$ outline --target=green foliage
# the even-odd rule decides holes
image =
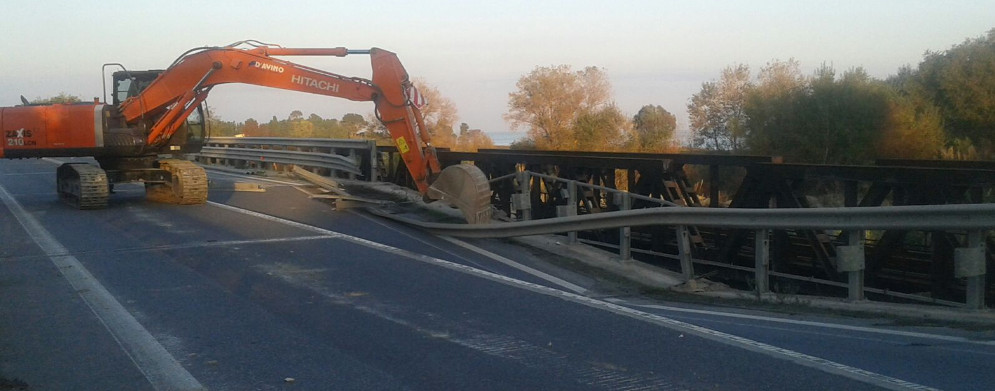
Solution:
[[[274,115],[268,123],[261,124],[254,119],[250,118],[241,123],[223,120],[213,113],[213,109],[208,106],[208,122],[210,135],[220,137],[242,135],[249,137],[280,137],[303,138],[334,138],[338,139],[365,138],[363,130],[369,129],[370,125],[362,115],[351,113],[344,115],[342,120],[334,119],[324,119],[313,113],[306,120],[299,110],[292,111],[286,120],[280,120]]]
[[[585,121],[592,121],[597,112],[613,105],[611,97],[611,88],[606,75],[598,67],[588,67],[583,70],[575,72],[567,64],[550,67],[537,67],[529,74],[520,78],[516,85],[517,90],[509,94],[509,111],[503,116],[513,129],[527,127],[529,144],[539,149],[560,150],[576,149],[579,141],[574,138],[578,134],[584,136],[591,134],[591,129],[583,128],[578,132],[576,127],[578,118],[586,117]],[[579,143],[590,144],[592,140],[583,140]]]
[[[631,123],[614,104],[594,111],[582,113],[574,120],[573,129],[573,137],[575,144],[573,149],[583,151],[610,151],[623,149],[626,140],[625,135],[630,133]]]
[[[872,79],[862,68],[855,68],[838,77],[834,69],[824,64],[813,77],[805,81],[787,67],[778,65],[779,71],[767,74],[751,92],[745,111],[749,119],[750,132],[748,145],[753,153],[785,156],[789,161],[828,164],[866,164],[879,157],[926,158],[935,157],[943,142],[943,134],[937,115],[927,107],[917,107],[913,101],[903,98],[884,82]]]
[[[64,92],[60,92],[60,94],[56,96],[47,98],[36,98],[30,101],[31,104],[70,104],[83,102],[81,98],[75,95],[71,95]]]
[[[744,109],[747,95],[751,88],[749,67],[741,64],[734,67],[728,67],[723,70],[719,81],[703,83],[701,91],[693,95],[688,106],[692,136],[692,147],[718,151],[742,151],[745,147],[747,128],[747,119]]]
[[[674,135],[676,128],[676,117],[659,105],[644,105],[633,118],[633,127],[634,131],[631,150],[645,152],[669,152],[672,148]]]
[[[968,40],[945,51],[939,52],[927,52],[923,60],[916,69],[904,68],[889,81],[904,94],[912,98],[930,102],[938,107],[948,134],[955,139],[969,138],[976,147],[980,147],[988,155],[992,155],[995,150],[993,143],[995,139],[995,29],[991,29],[985,36]]]

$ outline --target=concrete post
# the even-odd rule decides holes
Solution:
[[[838,272],[846,272],[848,277],[848,301],[859,301],[865,299],[864,291],[865,252],[863,242],[864,230],[854,230],[843,233],[848,237],[848,246],[836,246],[836,268]]]
[[[531,188],[530,181],[531,177],[529,171],[522,171],[517,173],[517,179],[519,183],[519,193],[512,196],[512,202],[519,214],[520,220],[524,221],[531,220]]]
[[[681,266],[681,271],[686,282],[694,278],[694,272],[691,249],[690,235],[687,226],[678,226],[676,230],[677,241]]]
[[[769,229],[757,229],[755,232],[755,286],[756,292],[761,294],[769,292],[769,267],[770,263],[769,238]]]
[[[622,262],[631,260],[631,227],[626,226],[619,228],[619,254]],[[628,193],[615,193],[621,197],[620,211],[626,211],[631,209],[632,200]]]
[[[369,171],[367,177],[367,181],[373,182],[380,180],[379,176],[380,170],[379,171],[380,160],[375,141],[370,140],[367,146],[369,162]]]
[[[985,291],[984,286],[986,271],[985,244],[983,240],[983,232],[979,230],[973,230],[968,232],[968,240],[967,247],[955,249],[955,278],[966,278],[966,308],[974,310],[981,310],[985,308]]]
[[[567,215],[572,216],[576,215],[577,211],[578,201],[579,203],[577,188],[577,182],[572,180],[568,182],[568,206]],[[577,243],[577,231],[569,231],[568,234],[568,241],[571,245]]]

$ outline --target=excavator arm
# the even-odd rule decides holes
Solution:
[[[373,101],[378,118],[388,130],[419,191],[428,198],[443,199],[459,207],[470,223],[487,222],[490,217],[490,188],[484,174],[474,166],[455,166],[442,170],[418,106],[412,102],[412,95],[417,93],[407,73],[394,53],[382,49],[354,50],[343,48],[286,48],[260,44],[250,49],[241,49],[234,44],[224,47],[200,48],[189,51],[178,59],[139,94],[120,103],[119,111],[130,127],[147,126],[147,146],[156,147],[167,143],[185,119],[203,101],[214,86],[227,83],[242,83],[330,96],[356,101]],[[367,54],[371,57],[372,80],[335,74],[294,63],[273,56],[341,56]]]
[[[382,49],[350,50],[343,48],[289,48],[262,46],[251,49],[230,47],[206,48],[184,55],[176,61],[138,95],[128,99],[120,105],[120,111],[127,123],[140,124],[150,117],[155,119],[147,133],[147,144],[154,147],[167,143],[186,118],[206,97],[213,86],[229,83],[242,83],[330,96],[356,101],[374,101],[377,116],[389,131],[419,190],[427,194],[430,177],[440,173],[441,168],[418,109],[407,96],[413,88],[407,73],[394,53]],[[370,54],[373,71],[372,80],[344,76],[296,64],[273,56],[331,56],[342,57],[351,54]]]

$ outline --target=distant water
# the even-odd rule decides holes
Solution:
[[[507,131],[505,132],[485,132],[492,140],[496,146],[507,146],[518,139],[525,137],[526,133],[524,131],[520,131],[516,132]]]

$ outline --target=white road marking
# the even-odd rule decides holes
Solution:
[[[415,237],[403,231],[389,225],[380,219],[376,219],[364,213],[357,213],[353,210],[348,212],[365,219],[370,222],[379,225],[413,239],[421,242],[421,239]],[[487,270],[490,268],[473,260],[464,258],[459,255],[454,253],[448,249],[440,247],[428,242],[422,242],[425,244],[438,250],[446,253],[458,258],[463,258],[465,261],[477,266],[479,268]]]
[[[624,306],[533,283],[527,282],[468,266],[416,253],[345,234],[248,210],[208,201],[209,204],[236,212],[330,236],[349,242],[428,264],[497,282],[505,285],[538,293],[658,325],[672,330],[697,336],[727,345],[738,347],[772,357],[786,360],[804,366],[892,390],[937,390],[930,387],[891,377],[821,358],[695,325],[659,315],[648,313]]]
[[[213,174],[227,176],[258,181],[268,182],[277,184],[295,186],[299,186],[303,184],[299,182],[293,182],[277,180],[246,175],[226,172],[215,170],[208,170]]]
[[[714,316],[771,322],[816,327],[889,335],[962,343],[995,346],[995,341],[987,340],[974,340],[966,338],[925,333],[847,325],[831,323],[808,321],[762,316],[695,309],[657,305],[640,304],[630,303],[620,299],[607,299],[607,301],[628,306],[655,309],[667,311],[690,313]]]
[[[449,236],[438,236],[442,239],[459,246],[514,268],[567,289],[582,295],[586,293],[587,289],[559,278],[529,267],[502,256]]]
[[[205,390],[203,386],[185,369],[170,354],[106,289],[75,257],[69,254],[67,249],[60,243],[0,185],[0,198],[33,240],[49,257],[52,262],[109,332],[145,377],[156,390]]]

